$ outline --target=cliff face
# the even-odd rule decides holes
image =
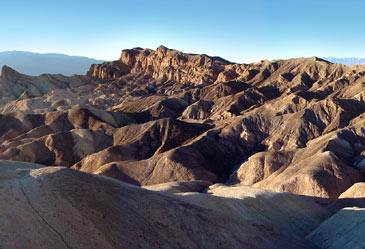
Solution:
[[[219,73],[224,71],[225,66],[230,63],[219,58],[214,58],[204,55],[195,55],[187,54],[174,50],[169,49],[163,46],[159,46],[155,51],[148,49],[141,49],[137,48],[128,50],[123,50],[119,60],[109,63],[104,63],[100,65],[92,65],[87,75],[99,78],[104,80],[115,79],[130,73],[142,73],[149,77],[159,80],[164,81],[188,82],[195,85],[207,83],[212,83],[216,81]]]
[[[322,84],[339,79],[343,76],[347,75],[351,75],[351,68],[343,65],[330,63],[317,57],[292,59],[288,60],[266,61],[261,61],[257,63],[247,64],[235,64],[218,57],[210,57],[206,55],[201,55],[187,54],[161,46],[155,50],[136,48],[122,51],[120,59],[116,61],[92,65],[86,75],[106,81],[117,79],[127,75],[133,75],[140,74],[146,79],[151,79],[161,82],[171,82],[184,84],[188,84],[194,86],[206,86],[215,83],[232,81],[236,81],[264,85],[270,85],[281,90],[290,89],[293,91],[309,89],[316,82]]]

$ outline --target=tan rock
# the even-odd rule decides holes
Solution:
[[[362,183],[356,183],[353,185],[340,195],[337,201],[327,208],[333,212],[336,212],[341,209],[347,207],[354,207],[354,206],[358,207],[365,208],[365,183],[361,182]]]

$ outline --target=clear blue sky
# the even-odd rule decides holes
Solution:
[[[2,0],[0,6],[0,51],[19,50],[38,52],[52,52],[86,56],[95,58],[112,60],[119,57],[121,49],[136,47],[146,47],[154,49],[160,44],[186,52],[218,55],[234,62],[250,62],[265,59],[318,56],[351,57],[365,57],[364,33],[364,20],[365,1],[309,0],[201,0],[167,1],[159,0],[99,1],[88,0],[36,1]]]

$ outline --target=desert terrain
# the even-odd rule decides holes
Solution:
[[[60,74],[33,76],[24,75],[7,66],[2,67],[0,78],[0,207],[0,248],[52,248],[347,248],[363,248],[365,244],[365,128],[365,65],[346,66],[332,63],[317,57],[267,61],[245,64],[232,63],[222,58],[199,54],[190,54],[160,46],[156,50],[137,48],[123,50],[119,60],[92,65],[86,75],[64,76]]]

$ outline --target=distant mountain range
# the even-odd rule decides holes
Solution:
[[[352,65],[356,65],[365,64],[365,58],[358,58],[354,57],[348,58],[343,58],[327,57],[322,58],[328,61],[333,63],[337,63],[346,65],[350,66]]]
[[[9,51],[5,52],[0,52],[0,69],[4,64],[24,74],[36,76],[47,73],[52,74],[62,74],[68,76],[75,74],[79,74],[84,75],[88,70],[91,64],[98,64],[103,62],[102,60],[98,60],[86,57],[76,56],[71,56],[63,54],[49,53],[44,54],[21,51]]]
[[[81,75],[85,75],[92,64],[99,64],[105,61],[81,56],[71,56],[63,54],[51,53],[45,53],[45,54],[22,51],[8,51],[4,52],[0,52],[0,68],[5,65],[10,67],[21,73],[29,75],[36,76],[43,74],[62,74],[68,76],[75,74]],[[365,64],[365,58],[354,58],[356,57],[348,58],[324,57],[322,58],[333,63],[337,63],[352,66],[350,65]]]

